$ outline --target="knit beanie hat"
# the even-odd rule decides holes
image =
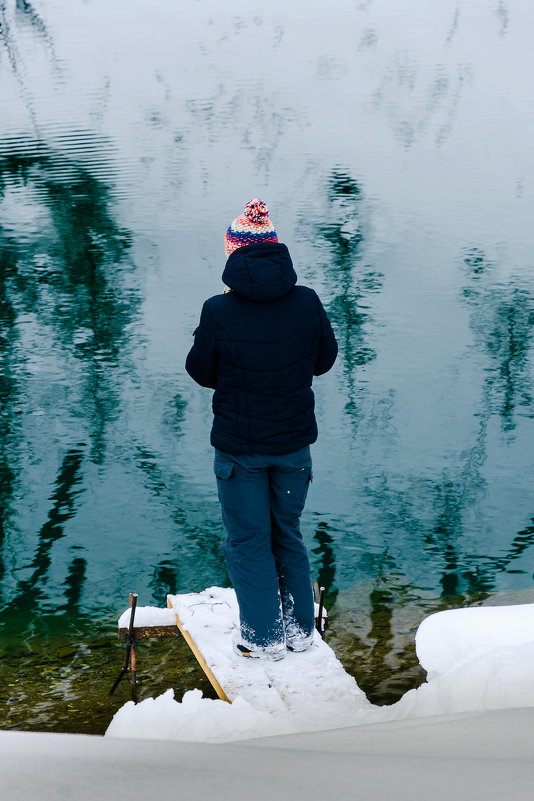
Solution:
[[[278,243],[278,237],[268,216],[268,207],[262,200],[255,198],[246,203],[243,214],[236,218],[228,228],[225,237],[225,249],[228,256],[240,247],[247,245],[268,242]]]

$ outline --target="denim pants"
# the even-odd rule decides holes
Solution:
[[[310,636],[314,628],[314,604],[309,559],[302,538],[299,524],[312,475],[310,450],[308,446],[295,452],[282,455],[230,455],[215,449],[214,468],[227,538],[222,545],[230,577],[234,587],[239,605],[242,641],[249,646],[265,647],[278,646],[291,639]]]

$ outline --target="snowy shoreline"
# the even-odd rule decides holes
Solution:
[[[229,645],[232,631],[238,624],[238,613],[234,590],[211,586],[201,594],[168,597],[195,632],[195,638],[211,667],[227,677],[225,687],[233,703],[203,698],[199,689],[186,692],[181,701],[175,701],[172,688],[155,698],[148,698],[136,705],[129,701],[116,713],[106,732],[106,738],[134,738],[188,742],[221,743],[281,735],[406,721],[458,714],[534,706],[534,604],[488,607],[471,607],[439,612],[424,618],[416,634],[416,651],[421,665],[427,672],[427,682],[406,694],[392,706],[375,706],[369,702],[352,677],[346,674],[334,653],[317,635],[315,646],[307,654],[292,655],[265,670],[258,664],[251,664],[234,656]],[[141,611],[143,625],[161,624],[163,611],[171,623],[169,611],[145,607]],[[120,617],[119,626],[127,625],[128,610]]]
[[[318,730],[294,731],[298,717],[272,715],[237,697],[232,704],[203,698],[197,689],[185,694],[181,704],[172,699],[172,689],[158,698],[122,706],[105,737],[64,734],[0,731],[0,786],[9,801],[22,801],[38,795],[41,801],[57,801],[62,798],[106,801],[126,795],[130,801],[140,801],[151,795],[225,801],[239,799],[303,798],[324,793],[357,794],[359,801],[390,799],[397,801],[444,801],[449,798],[522,801],[531,798],[534,773],[532,734],[534,727],[534,689],[531,679],[534,667],[534,604],[505,607],[474,607],[437,613],[424,619],[415,640],[420,661],[429,671],[428,682],[390,707],[375,707],[364,699],[354,714],[353,725],[325,725],[324,716],[318,715]]]
[[[16,801],[38,796],[43,801],[55,801],[65,798],[87,801],[109,801],[126,796],[130,801],[145,801],[146,797],[231,800],[242,799],[297,799],[344,793],[343,797],[357,797],[359,801],[391,799],[398,801],[444,801],[449,798],[524,801],[531,798],[534,769],[532,758],[532,732],[534,728],[534,708],[502,710],[378,724],[311,733],[271,737],[228,744],[184,743],[106,738],[94,736],[20,732],[0,732],[0,785],[6,798]]]

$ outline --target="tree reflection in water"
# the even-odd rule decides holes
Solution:
[[[534,416],[531,375],[534,335],[534,294],[524,281],[514,276],[498,281],[494,266],[481,249],[475,248],[464,253],[463,260],[467,281],[461,290],[461,299],[470,309],[475,351],[483,368],[480,403],[475,415],[478,427],[473,441],[438,476],[406,475],[402,479],[385,471],[367,482],[363,490],[383,525],[383,565],[369,553],[361,557],[356,587],[337,596],[330,640],[345,664],[374,702],[392,702],[424,679],[415,654],[413,639],[417,626],[424,616],[438,610],[489,602],[500,586],[499,573],[527,573],[514,565],[534,546],[534,517],[516,533],[503,531],[498,552],[492,555],[483,531],[485,511],[481,508],[487,493],[485,464],[488,458],[490,436],[499,438],[503,448],[514,441],[524,420]],[[329,546],[330,576],[335,576],[335,560],[342,553],[343,539]],[[429,575],[426,581],[417,576],[426,564]],[[436,572],[441,588],[441,598],[435,595]],[[483,551],[472,548],[475,533]],[[500,436],[491,422],[499,419]],[[337,631],[336,620],[343,623]]]
[[[129,326],[136,316],[139,303],[137,292],[127,287],[125,258],[131,236],[114,221],[108,188],[84,167],[34,141],[18,140],[0,158],[0,205],[5,223],[0,232],[0,334],[2,338],[0,389],[1,418],[0,467],[0,545],[11,520],[15,489],[19,475],[25,423],[32,392],[27,363],[34,354],[27,352],[22,322],[31,321],[47,344],[43,355],[54,354],[59,387],[68,373],[71,389],[79,378],[81,390],[74,414],[85,422],[91,446],[90,457],[95,464],[102,464],[106,446],[106,431],[118,414],[120,406],[116,370],[126,358]],[[84,443],[68,447],[57,476],[48,519],[39,532],[35,554],[28,568],[34,570],[29,578],[17,583],[17,589],[7,611],[39,601],[50,568],[52,544],[64,535],[66,521],[76,513],[75,497],[83,488]],[[85,576],[85,561],[76,555],[69,566],[64,586],[66,599],[78,604]],[[39,224],[24,225],[28,209],[37,209]],[[73,371],[71,359],[81,364],[80,372]],[[53,406],[47,412],[57,413]]]
[[[19,391],[16,364],[16,344],[17,336],[15,328],[16,314],[6,290],[5,274],[7,263],[0,256],[0,583],[6,570],[2,554],[3,546],[13,513],[12,501],[17,479],[17,464],[20,457],[20,429],[17,402]]]
[[[322,520],[317,523],[315,532],[314,539],[317,544],[311,550],[314,574],[314,578],[320,587],[325,587],[325,604],[327,608],[335,604],[338,591],[335,584],[336,569],[335,554],[335,541],[333,536],[329,532],[330,526],[328,522]]]
[[[76,512],[76,496],[83,490],[77,486],[82,481],[81,470],[83,452],[79,449],[72,449],[65,455],[57,478],[54,492],[50,498],[52,504],[47,520],[38,532],[38,544],[33,558],[27,568],[32,571],[28,578],[18,582],[15,596],[5,605],[0,614],[0,622],[18,614],[21,621],[25,619],[27,627],[32,617],[27,614],[41,606],[47,600],[44,591],[52,561],[52,549],[55,542],[65,536],[65,524]],[[65,582],[67,599],[72,599],[77,607],[85,578],[85,570],[81,570],[80,560],[74,560],[69,569],[69,573]]]
[[[486,415],[499,414],[503,431],[508,432],[515,431],[517,415],[534,417],[534,401],[532,393],[530,374],[530,362],[534,340],[534,295],[529,286],[522,286],[518,280],[512,280],[502,283],[492,281],[492,265],[482,250],[474,248],[465,253],[464,262],[469,282],[463,289],[463,296],[471,311],[471,326],[475,339],[475,344],[485,362],[489,363],[483,391],[484,407]]]
[[[23,27],[28,27],[35,36],[36,42],[44,47],[53,71],[56,75],[60,75],[61,71],[55,51],[53,40],[43,19],[32,3],[27,0],[0,0],[0,54],[4,51],[11,72],[17,82],[20,94],[23,99],[31,120],[34,131],[38,131],[37,119],[34,108],[32,86],[27,77],[24,62],[24,47],[19,46],[19,34]]]
[[[362,216],[362,190],[359,184],[346,170],[334,169],[328,177],[326,191],[327,209],[317,226],[317,235],[328,247],[328,259],[325,274],[327,290],[333,297],[328,306],[328,312],[338,337],[343,365],[346,396],[345,410],[356,432],[361,414],[361,397],[364,392],[360,369],[377,356],[374,350],[369,344],[366,326],[369,320],[369,314],[366,296],[381,290],[383,276],[375,271],[361,268],[361,248],[364,240]]]
[[[497,573],[514,569],[512,563],[523,555],[533,542],[532,531],[528,525],[516,534],[510,533],[511,545],[499,548],[505,555],[489,556],[485,545],[483,553],[473,552],[468,546],[474,527],[481,526],[479,506],[487,491],[483,468],[488,456],[488,433],[492,418],[498,415],[503,442],[512,441],[521,417],[532,418],[534,413],[530,374],[534,340],[534,294],[515,276],[499,282],[495,279],[493,265],[481,248],[473,248],[463,254],[463,262],[468,282],[461,290],[461,297],[471,310],[471,326],[474,336],[474,346],[484,369],[480,407],[476,412],[478,431],[474,442],[460,453],[456,461],[434,480],[415,476],[404,480],[402,493],[393,488],[391,477],[384,474],[380,483],[366,488],[375,506],[387,510],[392,532],[401,533],[403,541],[423,544],[421,558],[435,566],[441,564],[442,597],[451,599],[463,597],[466,603],[495,591]]]
[[[327,310],[338,340],[343,373],[345,403],[344,409],[356,437],[362,414],[363,398],[366,391],[361,369],[377,356],[369,342],[366,327],[370,319],[366,296],[381,291],[382,275],[361,265],[361,250],[364,239],[364,229],[362,205],[363,195],[359,182],[345,169],[335,168],[327,175],[324,192],[325,201],[315,216],[311,215],[313,229],[312,239],[324,245],[324,269],[325,297],[331,299],[327,303]],[[314,535],[315,545],[312,550],[314,570],[318,570],[317,581],[326,588],[327,605],[334,605],[337,594],[335,583],[336,568],[335,555],[335,533],[329,533],[331,525],[325,521],[318,521]]]
[[[139,303],[137,292],[125,286],[123,261],[129,245],[129,234],[118,226],[111,213],[109,190],[85,168],[48,151],[42,146],[25,144],[18,153],[12,152],[0,159],[0,203],[12,188],[28,191],[30,204],[37,197],[49,212],[51,225],[44,235],[37,232],[29,235],[15,228],[14,233],[2,232],[0,255],[6,295],[17,314],[34,314],[40,325],[53,332],[59,345],[71,356],[83,363],[84,388],[82,404],[85,418],[90,418],[91,458],[98,463],[102,463],[105,447],[105,429],[117,414],[118,399],[114,369],[118,366],[127,337],[127,327],[135,317]]]

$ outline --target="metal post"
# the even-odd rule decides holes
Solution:
[[[323,614],[324,602],[325,588],[320,586],[318,605],[319,603],[318,616],[318,629],[320,634],[323,639],[325,638],[325,632],[326,626],[323,626]]]
[[[137,703],[136,663],[135,648],[134,623],[135,613],[138,597],[138,593],[129,593],[129,601],[131,610],[130,621],[126,641],[126,649],[122,668],[109,694],[112,695],[127,671],[131,657],[132,671],[132,700]]]
[[[131,654],[131,675],[132,699],[136,705],[137,702],[137,692],[136,669],[136,645],[133,621],[134,621],[135,613],[138,597],[138,593],[130,593],[129,598],[130,602],[131,612],[129,631],[128,635],[129,639]]]

